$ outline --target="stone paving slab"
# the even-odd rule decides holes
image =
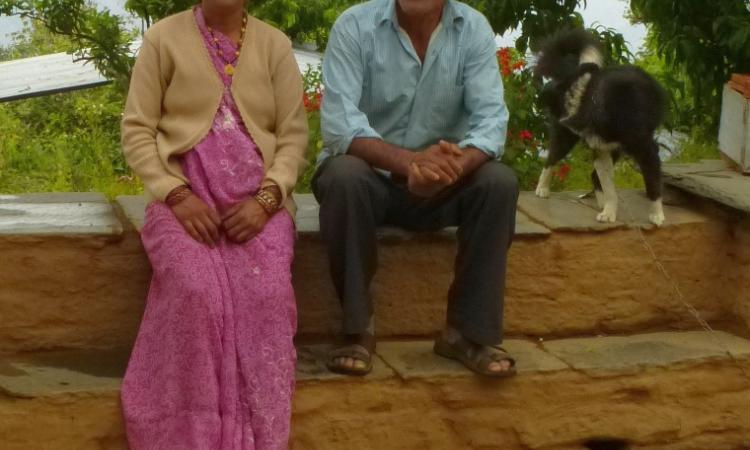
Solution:
[[[618,190],[619,200],[618,221],[614,223],[601,223],[595,219],[599,211],[595,198],[591,196],[583,196],[588,193],[584,191],[571,191],[551,193],[550,197],[546,199],[539,198],[532,192],[522,192],[519,201],[519,209],[533,220],[554,231],[598,232],[627,227],[639,227],[643,229],[652,229],[656,227],[648,221],[649,201],[645,194],[639,190]],[[666,219],[663,227],[693,223],[702,223],[707,221],[708,217],[688,209],[674,205],[670,205],[666,198],[664,208]]]
[[[296,218],[298,232],[302,235],[315,236],[319,235],[319,220],[318,215],[319,207],[317,202],[312,194],[293,194],[298,207]],[[115,199],[121,206],[126,216],[139,232],[143,225],[146,203],[145,196],[120,196]],[[516,236],[544,236],[550,234],[550,230],[532,221],[520,211],[516,218]],[[383,227],[378,230],[378,237],[382,239],[405,240],[413,238],[416,234],[394,227]],[[432,235],[454,239],[456,228],[447,228]]]
[[[82,350],[38,353],[12,359],[6,356],[4,361],[0,359],[0,391],[13,397],[28,398],[44,397],[64,393],[93,392],[111,391],[119,389],[128,359],[128,350],[115,349],[113,350]]]
[[[122,226],[112,207],[103,194],[93,193],[46,193],[42,194],[0,195],[0,235],[118,235],[122,233]]]
[[[728,358],[726,351],[729,350],[733,356],[739,360],[750,360],[750,341],[719,331],[712,334],[701,330],[691,332],[667,332],[625,336],[569,339],[544,342],[543,348],[575,369],[591,375],[618,373],[634,373],[649,367],[663,368],[675,364],[689,362],[693,363],[710,361]]]
[[[439,377],[463,377],[472,375],[461,363],[438,356],[433,351],[433,341],[410,341],[406,342],[379,342],[376,353],[404,379]],[[542,350],[533,342],[521,340],[506,340],[502,346],[516,359],[518,373],[549,372],[568,369],[567,365],[557,358]]]
[[[110,350],[73,350],[40,352],[18,356],[1,356],[0,361],[0,392],[17,398],[34,398],[84,392],[110,392],[119,389],[126,368],[130,353],[130,349],[112,349]],[[329,372],[325,365],[326,358],[331,346],[327,344],[298,346],[297,378],[298,382],[331,381],[346,381],[381,380],[395,377],[395,373],[376,355],[373,361],[373,371],[365,377],[349,377]]]
[[[594,376],[628,375],[650,368],[665,368],[687,363],[694,364],[728,359],[727,350],[739,361],[750,361],[750,341],[721,331],[714,333],[695,331],[691,332],[665,332],[628,336],[563,339],[539,343],[523,340],[506,340],[504,346],[517,360],[518,373],[523,374],[556,372],[573,369]],[[107,350],[75,350],[40,352],[13,357],[5,356],[0,361],[0,393],[19,398],[33,398],[84,392],[111,392],[119,389],[129,355],[129,349]],[[302,382],[364,381],[385,380],[398,376],[406,380],[447,377],[475,377],[458,362],[436,356],[432,350],[432,340],[416,341],[384,341],[378,343],[373,372],[365,377],[349,377],[331,373],[324,367],[330,344],[298,345],[297,381]]]
[[[648,213],[650,205],[650,201],[646,196],[645,192],[638,190],[619,190],[620,199],[618,215],[621,222],[631,226],[637,226],[643,229],[652,229],[656,227],[648,221]],[[666,219],[662,227],[667,227],[677,225],[704,223],[710,220],[708,216],[681,206],[677,201],[673,204],[669,194],[665,192],[663,204]],[[582,200],[585,204],[596,211],[598,207],[595,198],[588,197]]]
[[[664,181],[668,184],[702,197],[710,199],[735,209],[750,213],[750,177],[741,174],[728,168],[725,162],[718,160],[706,160],[699,163],[689,164],[667,164],[663,165]]]
[[[533,220],[554,231],[596,232],[609,230],[623,227],[625,224],[621,222],[613,223],[601,223],[596,220],[597,211],[578,198],[585,193],[580,191],[552,192],[549,198],[543,199],[536,196],[533,192],[526,191],[520,193],[518,208]]]

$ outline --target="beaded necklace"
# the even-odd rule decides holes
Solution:
[[[231,77],[235,72],[234,62],[238,61],[244,40],[247,23],[247,14],[243,14],[243,15],[240,39],[233,60],[228,60],[222,52],[218,37],[216,37],[214,31],[210,26],[206,25],[210,35],[213,44],[220,59],[225,63],[224,68],[225,74]]]

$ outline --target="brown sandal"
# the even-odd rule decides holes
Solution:
[[[470,370],[480,375],[499,378],[510,377],[516,374],[515,360],[506,350],[499,346],[481,346],[470,341],[462,337],[455,342],[450,342],[441,335],[435,342],[434,347],[434,352],[443,357],[456,360],[460,362]],[[489,370],[489,365],[493,362],[501,362],[506,360],[511,364],[508,369],[501,371],[493,371]]]
[[[327,368],[332,372],[346,375],[361,376],[365,375],[371,372],[372,368],[372,358],[375,348],[375,340],[373,335],[368,333],[364,333],[357,335],[348,335],[344,337],[344,343],[340,346],[332,350],[328,353],[328,358],[326,364]],[[342,358],[349,358],[366,363],[364,368],[350,367],[337,362],[336,360]]]

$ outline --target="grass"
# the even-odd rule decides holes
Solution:
[[[111,197],[122,194],[133,194],[141,191],[141,186],[126,166],[120,150],[119,137],[119,121],[122,102],[122,95],[110,86],[90,90],[0,104],[0,192],[12,193],[56,191],[100,191]]]

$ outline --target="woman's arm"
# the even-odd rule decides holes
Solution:
[[[217,213],[196,196],[191,194],[184,181],[168,172],[158,154],[156,140],[156,129],[161,117],[162,100],[165,87],[161,74],[158,50],[148,38],[144,37],[131,77],[130,86],[121,126],[123,152],[127,162],[143,182],[146,189],[160,200],[168,204],[178,220],[189,234],[197,241],[214,247],[219,238],[220,217]]]
[[[165,85],[161,76],[158,50],[148,38],[144,38],[132,72],[129,91],[121,124],[122,146],[124,155],[128,164],[145,185],[146,189],[163,202],[169,193],[177,187],[183,185],[184,181],[168,172],[159,157],[156,144],[156,131],[161,115],[161,105]]]
[[[263,183],[264,187],[274,185],[279,187],[281,194],[281,206],[293,191],[300,173],[307,163],[305,156],[308,144],[308,127],[306,115],[302,100],[303,94],[303,85],[301,75],[289,41],[287,39],[283,45],[277,46],[277,51],[282,53],[271,73],[276,107],[276,132],[277,142],[274,160],[267,172]]]

